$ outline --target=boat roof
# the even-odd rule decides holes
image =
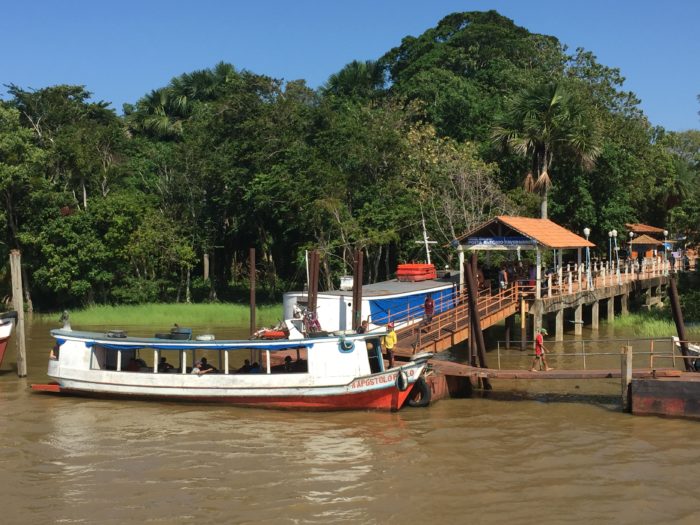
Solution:
[[[427,292],[451,287],[459,282],[459,273],[445,277],[420,281],[400,281],[396,279],[363,285],[362,290],[363,297],[379,297],[391,295],[396,295]],[[319,292],[319,296],[335,296],[352,297],[352,290],[335,290],[329,291]],[[293,292],[300,293],[306,294],[306,292]]]
[[[238,349],[281,350],[313,347],[313,344],[336,340],[350,339],[348,340],[366,339],[383,335],[382,333],[348,334],[338,335],[330,333],[326,336],[301,339],[264,340],[260,339],[230,340],[203,340],[191,339],[187,340],[165,339],[150,337],[112,337],[108,333],[55,329],[50,332],[60,345],[68,339],[77,339],[85,341],[86,346],[97,345],[112,349],[129,349],[150,348],[164,350],[190,350],[194,349],[211,350],[234,350]]]

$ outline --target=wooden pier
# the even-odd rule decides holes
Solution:
[[[429,361],[430,372],[427,376],[432,401],[448,398],[469,396],[480,380],[521,380],[532,381],[553,380],[589,380],[620,379],[622,403],[623,409],[637,415],[651,415],[700,419],[700,373],[682,371],[675,368],[632,368],[633,353],[631,346],[621,353],[621,368],[536,371],[516,369],[496,369],[482,368],[435,358]]]
[[[488,369],[471,366],[454,362],[433,359],[428,362],[437,374],[448,376],[467,377],[475,379],[481,378],[496,379],[552,380],[557,379],[593,379],[622,378],[621,368],[615,369],[560,370],[540,371],[520,370],[516,369],[510,370]],[[681,377],[685,372],[671,368],[652,369],[648,368],[639,368],[632,371],[632,377],[637,378],[654,378]]]
[[[627,314],[631,294],[641,296],[645,304],[649,305],[660,301],[670,277],[661,265],[642,274],[626,273],[613,277],[601,275],[594,279],[590,287],[584,282],[575,283],[564,273],[562,279],[565,285],[559,286],[554,282],[548,287],[544,296],[537,298],[532,286],[515,283],[507,289],[492,293],[488,290],[481,290],[477,302],[481,321],[480,330],[485,330],[505,320],[507,337],[511,337],[516,326],[515,315],[520,319],[520,349],[525,349],[526,341],[533,340],[537,330],[549,321],[554,325],[554,341],[563,341],[565,331],[565,318],[568,312],[572,332],[577,335],[581,333],[584,322],[583,307],[590,308],[590,327],[596,331],[599,326],[601,303],[605,303],[606,319],[612,322],[616,313]],[[465,292],[456,291],[443,297],[435,315],[429,324],[424,321],[422,309],[395,314],[404,321],[402,327],[397,329],[398,343],[394,353],[399,357],[408,357],[420,352],[440,353],[468,340],[471,334],[470,315]],[[581,271],[571,270],[579,276]]]

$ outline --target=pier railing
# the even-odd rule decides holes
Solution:
[[[649,369],[653,369],[659,366],[659,360],[663,364],[675,368],[679,364],[689,359],[693,361],[697,360],[700,366],[700,356],[696,355],[685,356],[681,355],[680,346],[681,342],[676,338],[668,337],[666,338],[625,338],[578,340],[553,343],[557,346],[556,350],[549,350],[545,344],[546,355],[549,360],[555,359],[559,362],[570,359],[573,363],[580,361],[580,369],[587,370],[591,360],[608,356],[620,356],[620,348],[630,346],[637,347],[633,352],[634,357],[648,356]],[[511,353],[504,357],[503,351],[506,346],[506,341],[497,341],[497,369],[502,370],[502,359],[507,357],[509,361],[519,358],[525,360],[531,359],[534,355],[534,341],[526,341],[532,351],[515,354]],[[591,350],[591,346],[609,346],[613,349],[604,351]],[[559,351],[562,346],[573,347],[574,351]],[[684,342],[696,347],[699,343],[691,341]]]
[[[642,261],[629,259],[624,261],[592,262],[590,269],[590,275],[584,264],[567,264],[541,277],[540,282],[540,297],[549,297],[574,294],[583,291],[589,291],[622,284],[642,279],[650,279],[655,277],[666,276],[686,270],[692,271],[697,269],[697,259],[692,259],[686,264],[672,264],[670,260],[660,256],[656,256],[642,259]],[[527,279],[517,278],[517,282],[523,292],[532,297],[536,294],[536,279]]]

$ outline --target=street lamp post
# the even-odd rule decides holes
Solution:
[[[633,266],[634,257],[633,256],[633,250],[632,241],[634,236],[634,232],[630,230],[629,235],[629,242],[628,259],[628,263]],[[633,268],[629,268],[631,269],[627,271],[632,271]]]
[[[608,232],[609,240],[608,264],[608,267],[611,268],[612,264],[612,240],[613,234],[612,230]]]
[[[616,272],[618,284],[621,284],[621,278],[619,264],[619,254],[617,242],[617,238],[618,232],[614,228],[612,231],[612,235],[614,246],[614,250],[616,257],[615,261],[616,265]]]
[[[589,291],[592,287],[592,281],[590,263],[590,250],[589,246],[586,246],[586,268],[587,284],[587,288]],[[587,242],[591,232],[590,228],[586,227],[583,231],[585,237]]]

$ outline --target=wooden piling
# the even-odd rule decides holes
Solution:
[[[16,339],[17,343],[17,373],[18,377],[26,377],[27,373],[26,354],[26,345],[24,323],[24,311],[22,278],[21,269],[21,255],[19,251],[15,249],[10,251],[10,263],[11,273],[13,309],[17,312]]]
[[[680,347],[682,355],[686,358],[689,354],[688,347],[688,340],[685,328],[683,316],[681,308],[675,280],[675,277],[671,276],[669,280],[668,294],[670,299],[672,313],[680,342]],[[690,359],[684,359],[685,367],[686,371],[691,371],[694,369]]]
[[[355,259],[353,269],[353,288],[352,311],[352,329],[356,330],[360,327],[362,320],[362,295],[363,272],[363,252],[359,249],[355,251]]]
[[[257,330],[256,325],[256,294],[255,290],[256,286],[255,263],[255,248],[250,248],[249,257],[250,303],[250,324],[249,329],[251,337]]]
[[[319,270],[320,264],[318,250],[313,250],[310,254],[310,278],[308,294],[308,308],[315,316],[317,307],[317,301],[319,277]]]
[[[520,343],[520,347],[521,351],[526,350],[527,346],[527,321],[526,304],[525,299],[522,294],[520,297],[520,334],[521,338]]]
[[[482,368],[488,368],[485,356],[486,351],[485,344],[481,327],[480,314],[478,308],[478,288],[474,274],[470,266],[467,266],[467,279],[468,293],[467,297],[469,302],[470,312],[470,318],[472,322],[472,332],[475,336],[477,353],[479,359],[479,363]],[[484,389],[489,390],[492,388],[487,378],[483,378],[483,385]]]
[[[632,411],[631,402],[631,385],[633,373],[632,365],[633,357],[633,353],[632,346],[626,346],[622,348],[621,356],[621,384],[622,406],[624,411],[630,412]]]

